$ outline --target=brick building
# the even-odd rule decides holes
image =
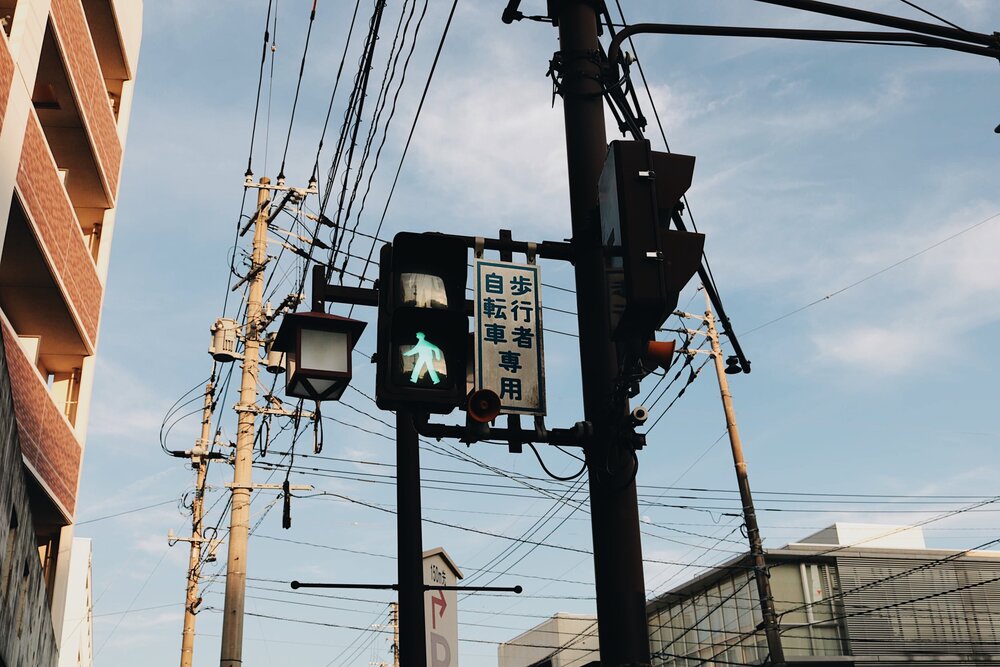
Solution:
[[[141,31],[142,0],[0,0],[0,331],[3,353],[0,365],[0,571],[0,667],[54,666],[64,625],[66,600],[75,596],[70,573],[73,532],[100,319]],[[90,657],[81,654],[59,664],[89,664]]]

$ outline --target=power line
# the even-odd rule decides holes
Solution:
[[[896,608],[910,604],[968,590],[989,584],[1000,582],[1000,576],[995,576],[979,581],[972,582],[945,590],[926,594],[918,597],[860,610],[832,616],[820,621],[796,625],[796,629],[814,626],[823,623],[840,620]]]
[[[424,0],[423,8],[415,27],[409,51],[403,64],[399,82],[392,100],[392,105],[388,116],[382,127],[382,136],[374,158],[374,164],[368,178],[365,191],[356,217],[351,236],[347,246],[347,257],[350,257],[350,253],[371,188],[373,178],[378,166],[380,158],[388,137],[388,129],[396,112],[399,97],[402,90],[423,22],[429,5],[428,1]],[[396,68],[402,49],[402,44],[392,65],[391,74],[385,78],[385,89],[387,94],[391,80],[395,77]],[[416,7],[416,0],[413,1],[403,34],[403,44],[405,44],[405,36]],[[371,137],[374,137],[376,126],[385,104],[385,97],[381,106],[378,115],[373,121]],[[341,268],[342,274],[348,263],[346,257]],[[341,245],[343,241],[343,235],[340,240]]]
[[[269,0],[263,35],[263,40],[255,106],[251,133],[249,154],[248,159],[246,177],[249,178],[253,176],[252,165],[253,150],[255,141],[263,78],[264,66],[266,61],[267,47],[270,38],[269,29],[273,0]]]
[[[591,550],[565,545],[549,543],[544,541],[510,536],[482,529],[424,517],[422,520],[426,523],[496,538],[527,545],[542,546],[562,551],[589,555],[593,554]],[[396,515],[396,510],[375,503],[362,500],[337,492],[319,490],[315,493],[296,497],[305,498],[328,497],[365,507],[389,514]],[[651,558],[644,558],[643,562],[668,565],[679,565],[684,566],[693,565],[704,567],[703,565]],[[742,566],[735,566],[730,569],[741,570],[747,569]]]
[[[882,577],[862,585],[827,596],[824,601],[843,598],[848,595],[892,581],[903,577],[948,563],[963,557],[973,551],[981,550],[1000,542],[1000,537],[986,542],[976,547],[960,551],[945,557],[921,564],[898,573]],[[818,602],[805,604],[782,612],[782,616],[786,614],[795,612],[817,604]]]
[[[310,13],[301,62],[297,79],[293,101],[291,109],[287,134],[278,176],[279,183],[284,180],[285,176],[284,171],[293,127],[303,78],[305,65],[310,43],[311,34],[315,20],[316,12],[317,0],[313,0],[312,7]]]
[[[406,12],[407,6],[411,6],[410,19],[417,4],[410,5],[410,0],[403,1],[390,50],[386,59],[385,70],[375,103],[375,110],[372,114],[362,152],[361,160],[357,168],[346,212],[344,212],[344,199],[348,186],[350,160],[344,174],[338,209],[334,222],[337,237],[330,250],[328,264],[332,267],[343,242],[350,219],[353,205],[363,177],[373,141],[377,133],[391,83],[395,75],[399,56],[402,50],[402,46],[399,41]],[[352,142],[352,155],[356,137],[356,130]],[[361,118],[361,109],[357,113],[358,123]],[[406,20],[406,32],[409,27],[409,20]],[[405,45],[405,32],[403,35]],[[368,66],[372,67],[369,60]]]
[[[145,579],[133,597],[130,603],[124,612],[122,612],[114,626],[95,653],[94,658],[98,657],[114,635],[124,618],[132,612],[134,605],[167,555],[168,549],[164,549],[159,559],[150,571]]]
[[[687,389],[697,378],[701,371],[712,358],[708,358],[698,368],[691,372],[686,382],[675,397],[671,401],[661,412],[653,422],[646,430],[647,436],[663,417],[685,393]]]
[[[336,235],[344,229],[341,220],[344,208],[344,203],[347,192],[348,179],[353,162],[364,109],[369,79],[385,3],[378,1],[371,19],[368,38],[363,56],[355,80],[355,90],[346,115],[338,148],[338,154],[349,133],[351,142],[347,148],[346,164],[342,179],[342,185],[338,199],[338,207],[334,222],[334,238],[331,244],[335,249],[338,244]],[[334,177],[335,165],[332,165],[327,189]]]
[[[90,519],[75,522],[74,526],[80,526],[126,515],[131,514],[166,505],[176,503],[175,499],[165,501],[123,511],[112,514]]]
[[[334,84],[321,133],[318,142],[316,157],[313,169],[313,178],[317,180],[321,154],[323,147],[326,134],[328,127],[346,59],[352,38],[357,16],[360,6],[360,0],[356,0],[355,6],[350,23],[343,51],[337,71]]]
[[[852,511],[844,505],[930,505],[965,504],[970,500],[979,501],[989,500],[993,496],[964,494],[881,494],[789,491],[764,491],[756,492],[757,497],[777,496],[767,500],[771,503],[788,504],[823,504],[838,503],[837,510]],[[654,496],[650,493],[639,493],[639,498],[672,498],[708,501],[731,501],[737,498],[689,494],[739,494],[736,490],[721,488],[668,485],[640,484],[637,488],[661,492]],[[304,473],[315,472],[349,477],[358,475],[380,479],[395,479],[394,473],[377,473],[300,464],[294,468]],[[338,457],[310,454],[295,454],[302,459],[313,459],[380,468],[396,469],[393,463],[345,457]],[[484,477],[494,477],[497,473],[428,466],[421,470],[457,476]],[[516,488],[506,485],[424,478],[425,482],[452,484],[461,487]],[[551,482],[552,478],[515,473],[509,473],[521,480],[536,482]],[[258,465],[265,467],[278,467],[282,465],[260,459]],[[390,435],[373,431],[369,433],[391,440]],[[557,485],[548,489],[554,493],[565,487]],[[273,451],[269,453],[284,456],[291,452]],[[332,421],[334,417],[324,416]]]
[[[551,520],[555,518],[559,508],[564,504],[568,504],[569,499],[574,497],[581,488],[584,480],[580,479],[567,489],[563,495],[553,503],[550,510],[552,515],[546,514],[520,535],[522,539],[533,538]],[[469,579],[470,583],[478,579],[485,569],[496,566],[514,554],[514,553],[524,542],[517,542],[511,544],[480,569],[480,573]],[[507,566],[506,570],[497,574],[482,586],[488,586],[507,573],[537,548],[541,544],[533,544],[517,560]],[[570,505],[571,509],[562,520],[543,537],[538,542],[544,542],[557,530],[582,506],[578,503]]]
[[[258,539],[262,539],[314,548],[395,561],[397,556],[389,554],[373,552],[293,539],[266,535],[257,535]],[[564,583],[578,585],[592,586],[593,582],[580,581],[570,579],[549,577],[519,573],[512,573],[507,570],[493,570],[462,565],[460,569],[466,572],[482,572],[488,574],[507,574],[513,577],[533,579],[558,583]],[[468,584],[471,580],[467,578],[464,583]]]
[[[426,81],[409,132],[392,184],[386,198],[384,208],[374,234],[377,237],[383,225],[393,195],[422,110],[444,45],[448,34],[457,5],[459,0],[453,0],[453,2]],[[365,275],[375,249],[375,245],[373,242],[361,273]]]
[[[959,26],[933,13],[909,0],[899,0],[909,6],[948,25],[959,30],[964,30]]]
[[[980,227],[1000,217],[1000,213],[996,213],[939,241],[887,266],[826,295],[780,316],[749,329],[744,333],[749,334],[776,323],[814,306],[830,299],[872,279],[889,271],[938,247],[948,242]]]

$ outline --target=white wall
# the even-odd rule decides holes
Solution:
[[[58,667],[91,667],[93,663],[93,642],[91,540],[86,538],[73,538],[69,559],[68,575],[64,621],[59,643],[59,656]]]
[[[553,667],[581,667],[599,658],[596,616],[558,613],[546,621],[498,647],[498,667],[529,667],[551,657]]]

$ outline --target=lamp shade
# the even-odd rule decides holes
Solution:
[[[273,351],[284,352],[286,361],[286,394],[293,397],[319,401],[339,399],[352,379],[351,354],[367,323],[361,321],[325,313],[308,312],[285,315],[271,347]]]

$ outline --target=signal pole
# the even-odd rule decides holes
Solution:
[[[403,620],[397,643],[396,659],[410,667],[426,667],[426,651],[422,535],[420,495],[419,437],[413,422],[413,415],[404,410],[396,410],[397,523],[397,570],[398,592],[397,619],[401,610]]]
[[[771,590],[767,566],[749,484],[748,473],[723,362],[722,352],[709,298],[706,291],[706,308],[705,319],[711,344],[726,421],[727,431],[729,436],[748,539],[754,566],[754,573],[758,591],[764,629],[770,657],[769,664],[779,667],[783,667],[785,662],[778,621]]]
[[[192,503],[192,533],[190,539],[190,551],[184,621],[182,634],[181,667],[192,667],[195,631],[196,608],[200,602],[198,589],[200,577],[203,536],[203,504],[208,462],[205,456],[211,443],[211,424],[214,383],[210,380],[206,386],[202,420],[201,437],[196,445],[203,455],[192,454],[192,464],[197,470],[195,493]]]
[[[262,303],[265,277],[268,218],[270,214],[270,179],[262,176],[258,193],[258,203],[254,229],[248,296],[244,328],[245,337],[240,398],[237,406],[238,422],[233,484],[225,596],[220,663],[220,667],[241,667],[249,527],[253,449],[257,408],[257,389],[262,322]]]
[[[594,437],[585,451],[589,477],[600,655],[602,667],[650,664],[645,592],[633,453],[619,444],[616,432],[625,420],[625,406],[609,408],[618,404],[613,395],[619,366],[611,336],[600,231],[598,185],[607,149],[595,3],[585,0],[562,0],[556,3],[560,46],[555,65],[562,76],[559,91],[563,97],[573,246],[576,254],[575,269],[585,418],[593,425]]]

